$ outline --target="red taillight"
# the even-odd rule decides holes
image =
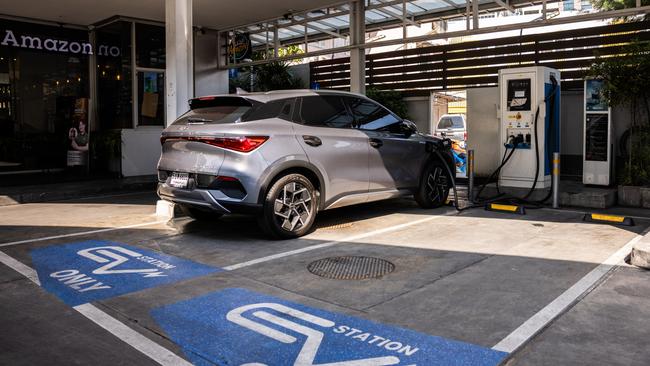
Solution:
[[[467,137],[468,137],[466,130],[464,133],[464,141],[467,141]]]
[[[257,148],[261,145],[268,140],[268,136],[244,136],[240,137],[231,137],[205,138],[201,138],[201,142],[203,142],[215,146],[231,150],[242,152],[249,152]]]
[[[269,136],[239,136],[237,137],[161,137],[161,143],[164,143],[168,139],[191,141],[199,142],[223,148],[240,152],[249,152],[254,150],[268,140]]]

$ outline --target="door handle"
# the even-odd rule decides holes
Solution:
[[[381,147],[383,145],[383,141],[379,139],[373,138],[372,137],[369,141],[369,143],[372,147],[377,148]]]
[[[322,140],[319,138],[315,136],[305,135],[301,136],[303,137],[304,142],[308,145],[316,147],[322,145]]]

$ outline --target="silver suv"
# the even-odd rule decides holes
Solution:
[[[162,152],[158,166],[159,198],[176,203],[189,215],[198,219],[210,219],[227,213],[248,213],[257,215],[262,228],[277,239],[302,236],[311,229],[318,211],[355,204],[409,195],[413,195],[420,206],[427,208],[438,207],[446,202],[451,182],[449,174],[455,174],[448,140],[420,134],[412,122],[403,120],[384,107],[362,95],[331,91],[293,90],[249,94],[200,97],[190,101],[190,111],[180,117],[161,134]]]

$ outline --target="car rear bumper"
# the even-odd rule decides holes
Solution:
[[[194,207],[206,210],[209,210],[226,214],[233,213],[254,214],[261,211],[263,205],[259,204],[252,204],[243,202],[220,200],[216,199],[210,191],[206,189],[184,189],[172,187],[165,183],[158,183],[157,194],[161,199],[175,203]]]

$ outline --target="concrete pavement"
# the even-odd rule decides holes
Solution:
[[[648,273],[627,267],[619,268],[601,284],[513,354],[499,353],[492,348],[649,226],[641,219],[634,228],[584,223],[580,213],[531,209],[526,217],[471,209],[459,215],[453,209],[421,210],[409,199],[375,203],[323,212],[318,219],[318,228],[306,237],[285,241],[268,241],[250,217],[235,216],[208,223],[182,219],[164,223],[154,216],[155,196],[149,193],[89,199],[0,207],[0,251],[37,271],[42,287],[38,287],[2,263],[0,267],[2,322],[0,362],[12,364],[145,364],[155,362],[133,344],[124,341],[73,309],[83,298],[78,291],[100,281],[114,293],[90,301],[97,309],[183,360],[198,364],[237,364],[250,354],[250,362],[264,362],[269,365],[291,365],[303,355],[315,332],[323,335],[312,361],[316,364],[377,356],[387,362],[399,357],[399,364],[571,364],[649,364],[650,353],[634,324],[643,325],[650,288],[643,285]],[[357,281],[327,279],[308,272],[307,265],[317,259],[351,255],[385,259],[396,265],[393,272],[378,278]],[[242,306],[265,300],[337,321],[335,326],[314,326],[309,318],[288,321],[279,311],[242,313],[251,328],[240,326],[232,316],[215,321]],[[285,344],[259,332],[261,323],[294,336],[294,342]],[[105,260],[117,256],[130,260],[116,264]],[[354,333],[352,324],[369,329]],[[129,270],[134,273],[110,274],[116,270]],[[215,270],[201,273],[202,265]],[[247,344],[247,350],[239,349],[236,344]],[[632,314],[639,314],[635,324]]]

